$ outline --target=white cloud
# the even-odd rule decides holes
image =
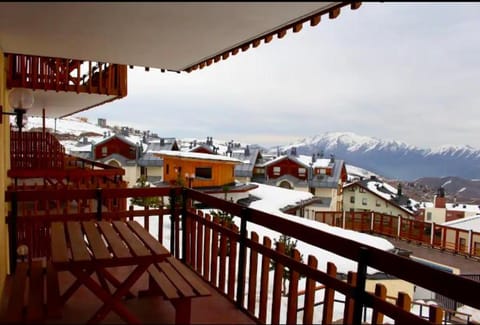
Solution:
[[[129,70],[129,94],[127,98],[80,114],[84,116],[101,117],[142,125],[162,135],[179,137],[212,136],[216,138],[232,138],[231,133],[239,140],[256,138],[252,142],[268,145],[276,145],[329,131],[348,130],[361,135],[399,140],[425,148],[446,144],[469,145],[480,148],[480,140],[477,135],[480,99],[476,95],[480,70],[478,59],[480,48],[477,32],[480,28],[480,3],[447,4],[433,3],[415,3],[399,4],[387,3],[365,3],[356,11],[345,7],[338,18],[333,20],[326,18],[315,28],[306,24],[300,33],[294,34],[290,32],[282,39],[277,39],[190,74],[163,73],[152,68],[149,73],[139,69]]]

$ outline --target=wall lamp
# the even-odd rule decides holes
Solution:
[[[13,112],[4,112],[2,106],[0,106],[0,123],[2,123],[2,115],[14,115],[17,128],[18,128],[19,132],[22,132],[24,114],[25,115],[28,108],[31,108],[34,102],[33,90],[25,88],[14,88],[9,94],[8,99],[11,107],[13,107]]]

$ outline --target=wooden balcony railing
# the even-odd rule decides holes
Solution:
[[[26,55],[7,53],[7,88],[20,87],[24,88],[74,92],[79,93],[89,93],[109,95],[113,95],[119,97],[125,97],[127,94],[127,67],[123,65],[100,62]]]
[[[480,258],[480,232],[450,227],[427,222],[410,219],[399,216],[394,216],[372,212],[316,212],[315,218],[316,220],[330,225],[352,230],[387,236],[413,242],[457,254],[461,254],[470,257]]]
[[[91,219],[142,218],[146,228],[162,242],[168,238],[171,252],[194,270],[214,287],[235,302],[238,307],[259,321],[266,323],[314,323],[332,323],[335,310],[336,293],[342,296],[342,323],[382,323],[387,316],[397,323],[422,324],[441,323],[443,310],[438,306],[429,306],[428,320],[410,312],[411,298],[403,292],[399,292],[392,302],[383,284],[377,284],[374,293],[365,289],[368,267],[434,292],[480,310],[480,301],[477,296],[480,289],[480,283],[424,265],[408,258],[262,212],[223,200],[191,189],[175,187],[128,189],[7,191],[6,198],[12,207],[7,219],[10,235],[10,245],[13,265],[16,258],[16,248],[20,240],[27,240],[32,233],[38,238],[25,243],[33,249],[48,241],[50,221],[72,219],[81,220]],[[348,272],[345,282],[337,273],[335,264],[329,260],[326,271],[318,269],[316,256],[305,256],[306,263],[300,259],[302,252],[296,251],[291,255],[286,255],[284,245],[279,242],[272,248],[272,238],[247,230],[254,224],[356,262],[357,270]],[[82,207],[82,200],[97,200],[97,208],[92,211],[84,211],[80,208],[61,211],[44,208],[44,214],[20,215],[18,211],[21,202],[34,202],[45,207],[49,205],[39,203],[58,201],[60,206]],[[168,200],[158,208],[139,210],[114,209],[113,201],[129,197],[159,197]],[[192,202],[200,203],[211,211],[220,211],[233,217],[234,225],[229,224],[200,210],[189,208]],[[282,280],[285,268],[289,270],[288,285],[289,297],[282,296]],[[319,298],[323,299],[321,307],[317,307]],[[48,256],[49,252],[45,247],[42,253]],[[320,295],[316,288],[324,292]]]
[[[12,186],[24,189],[36,189],[40,186],[46,187],[48,186],[69,188],[91,188],[112,186],[121,188],[126,187],[126,183],[122,181],[122,177],[125,173],[124,169],[66,154],[65,150],[56,137],[47,132],[23,132],[11,131],[11,147],[10,145],[11,167],[6,174],[14,180]]]

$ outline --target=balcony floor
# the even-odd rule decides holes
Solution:
[[[212,296],[195,298],[192,300],[191,319],[191,324],[257,324],[254,320],[241,310],[236,307],[234,303],[221,294],[214,288],[209,286]],[[137,297],[124,300],[130,311],[134,313],[140,320],[143,324],[174,324],[175,310],[172,304],[168,301],[159,296],[141,297],[137,296],[138,291],[147,288],[147,276],[145,275],[133,286],[132,291]],[[85,324],[94,313],[102,306],[102,302],[91,291],[82,285],[76,292],[67,302],[62,309],[62,318],[58,319],[49,319],[44,323],[49,324]],[[59,277],[60,289],[62,293],[73,281],[73,276],[68,272],[59,272]],[[125,323],[115,312],[110,312],[100,324],[123,324]],[[111,272],[117,275],[120,279],[124,277],[129,270],[128,268],[116,268]]]

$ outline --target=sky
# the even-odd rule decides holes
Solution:
[[[288,31],[285,37],[238,54],[199,70],[180,74],[152,69],[148,72],[139,67],[128,69],[128,97],[76,114],[94,120],[105,117],[112,125],[126,125],[143,130],[148,129],[160,136],[182,138],[189,137],[231,140],[271,147],[293,143],[299,140],[328,132],[349,132],[380,139],[395,140],[426,149],[434,149],[444,145],[469,145],[480,150],[480,138],[477,131],[480,118],[480,98],[478,94],[480,69],[480,43],[478,33],[480,29],[480,3],[471,2],[459,3],[416,3],[364,2],[357,11],[345,6],[335,20],[323,15],[321,23],[312,28],[307,22],[299,33]]]

